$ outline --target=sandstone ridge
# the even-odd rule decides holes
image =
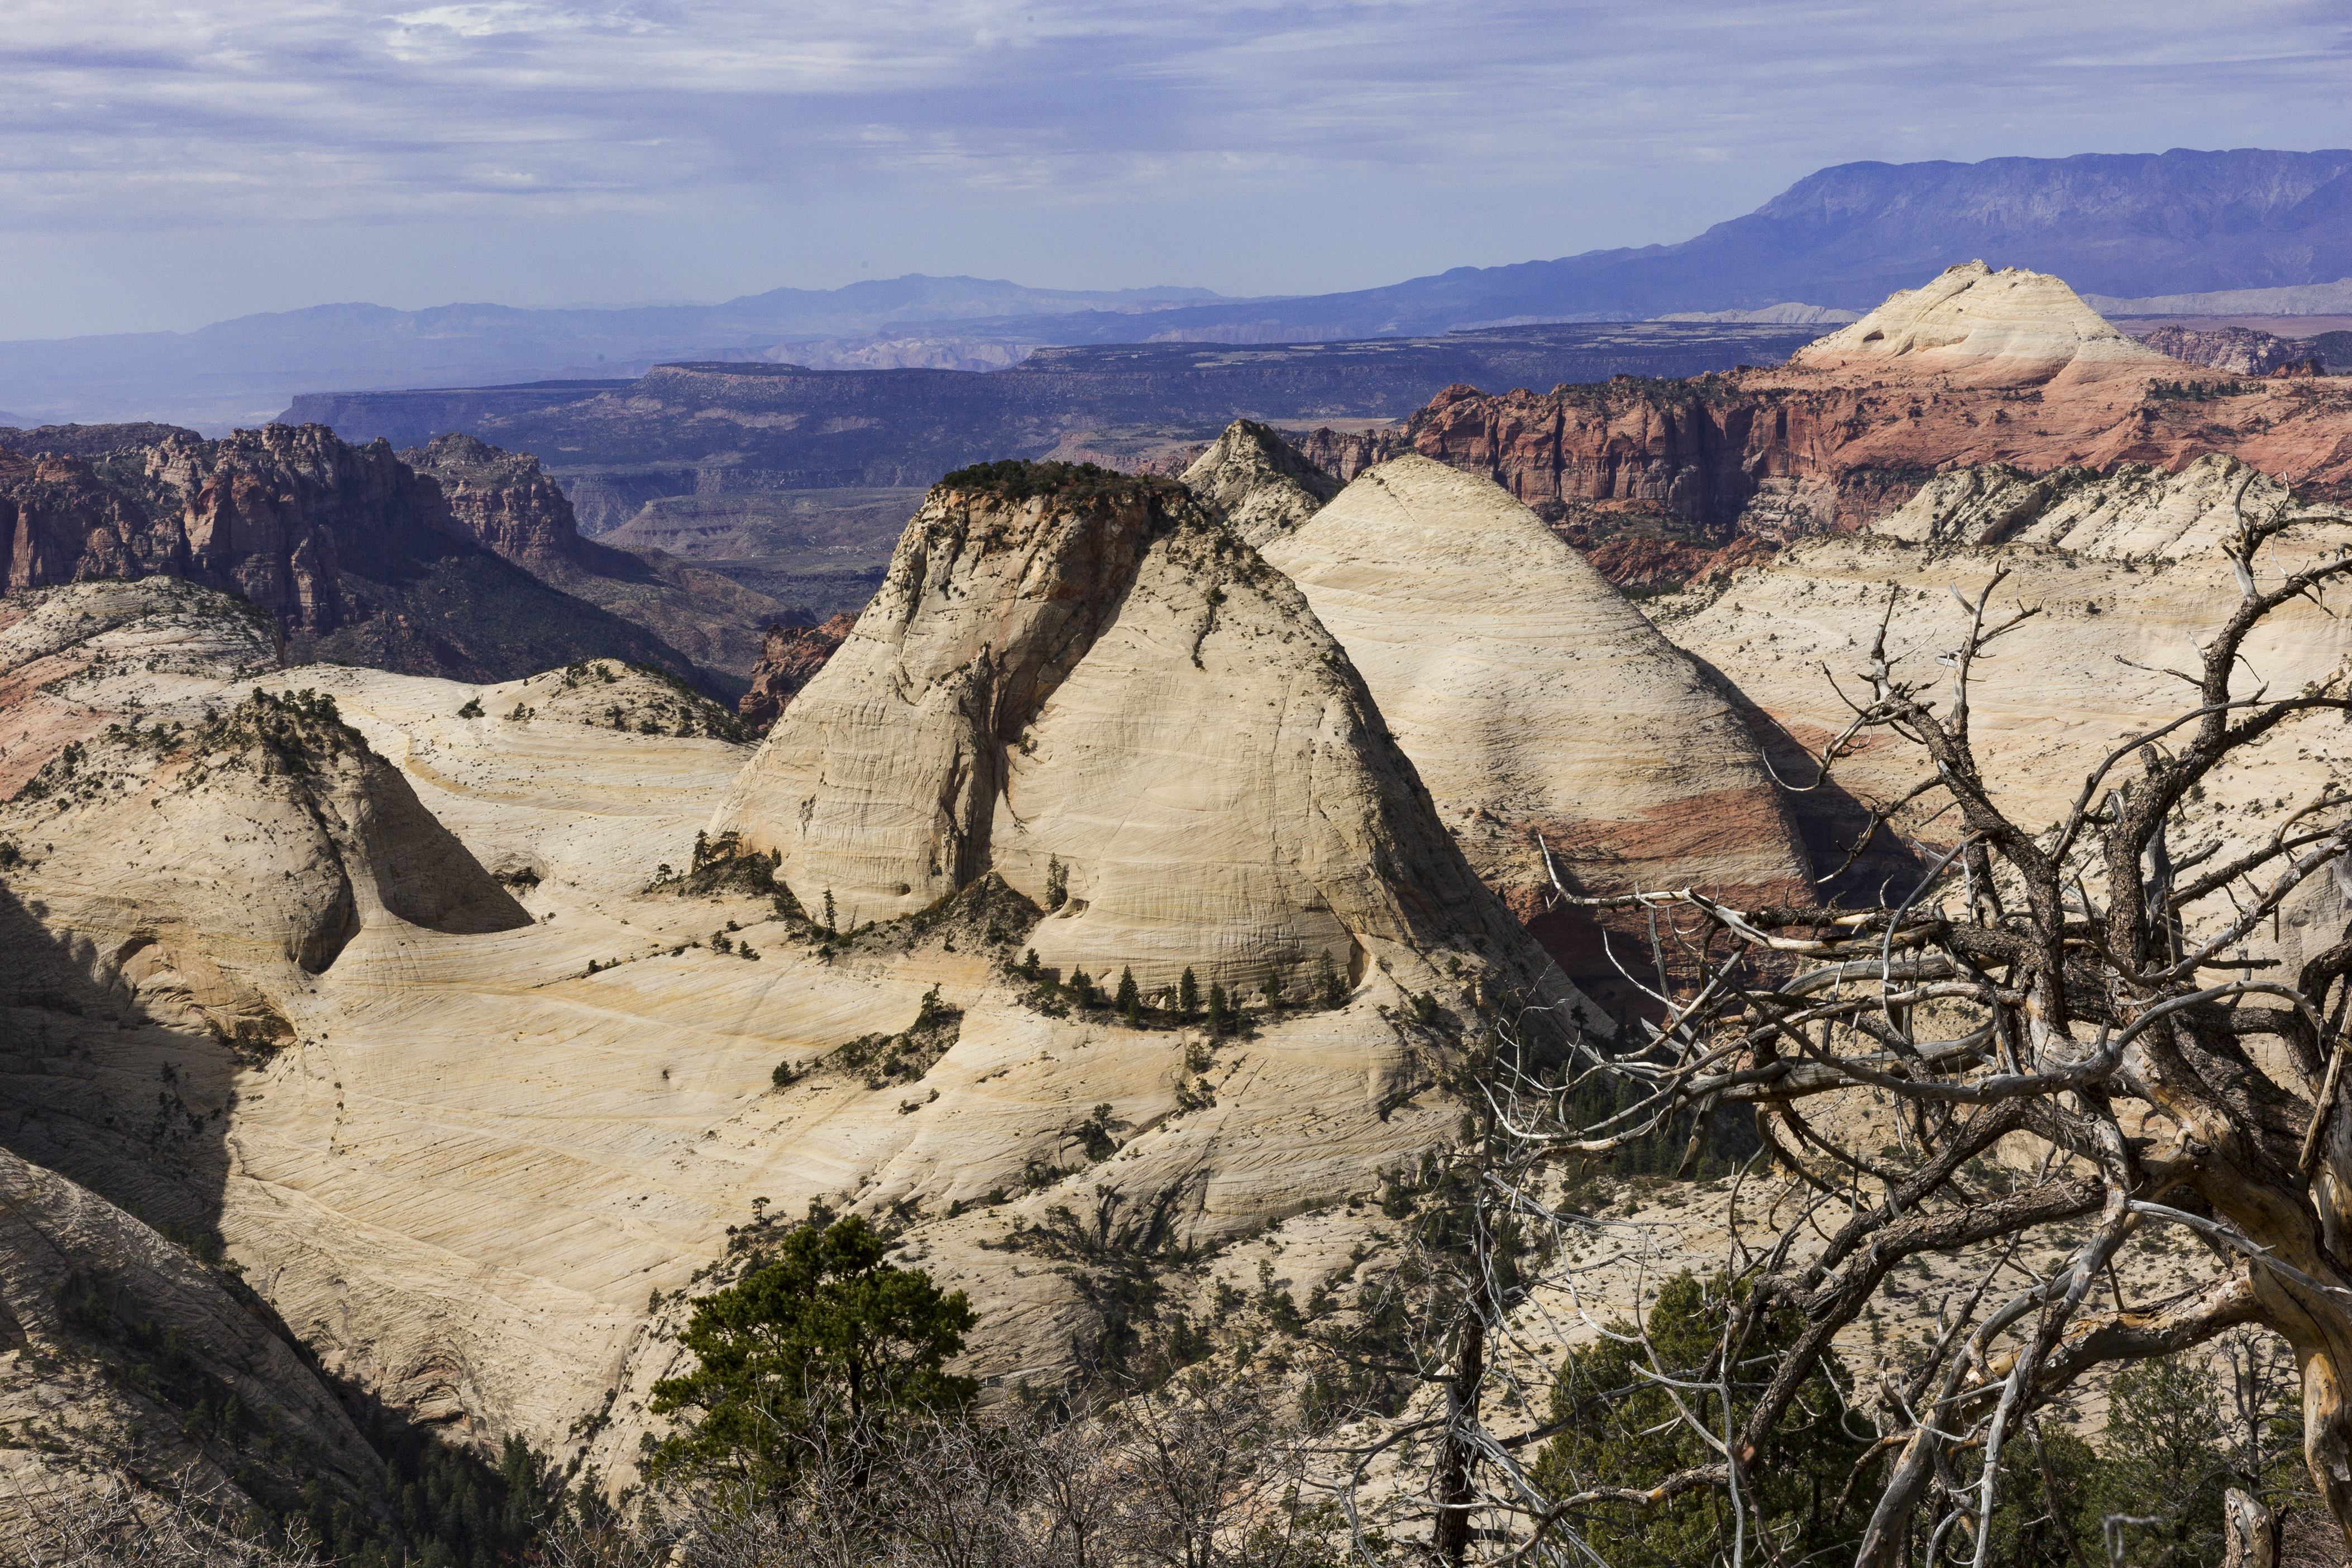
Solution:
[[[1340,489],[1339,481],[1307,460],[1272,428],[1252,421],[1236,420],[1181,475],[1182,482],[1197,496],[1221,509],[1229,525],[1248,543],[1260,549],[1294,530]]]
[[[712,823],[782,857],[781,872],[808,908],[829,896],[850,926],[920,910],[992,870],[1043,907],[1059,864],[1067,894],[1031,939],[1045,963],[1166,986],[1185,968],[1234,989],[1298,990],[1325,958],[1356,974],[1377,961],[1412,988],[1436,953],[1483,942],[1496,957],[1488,988],[1588,1008],[1464,862],[1356,672],[1296,588],[1182,489],[1163,480],[1079,483],[1035,495],[950,475],[908,526],[883,589],[844,646],[793,701]]]
[[[1736,901],[1782,901],[1807,897],[1809,870],[1750,737],[1723,697],[1598,573],[1511,497],[1491,483],[1412,453],[1368,470],[1296,531],[1266,546],[1266,559],[1291,577],[1360,671],[1473,867],[1532,927],[1580,985],[1597,996],[1623,988],[1615,966],[1598,948],[1589,924],[1547,911],[1546,844],[1570,885],[1586,892],[1697,886]]]

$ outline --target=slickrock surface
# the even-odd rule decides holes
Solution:
[[[137,730],[198,731],[205,706],[235,716],[253,689],[315,691],[366,744],[281,746],[288,767],[204,766],[212,751],[97,731],[62,792],[16,802],[0,833],[26,857],[0,871],[10,953],[50,953],[41,973],[6,969],[0,1144],[159,1221],[218,1232],[259,1293],[332,1372],[457,1439],[490,1446],[509,1433],[625,1479],[636,1456],[647,1383],[673,1366],[685,1293],[757,1213],[798,1217],[812,1200],[908,1215],[908,1257],[972,1294],[982,1317],[970,1366],[996,1390],[1055,1381],[1109,1331],[1092,1267],[1034,1243],[1068,1215],[1081,1243],[1168,1264],[1169,1300],[1199,1312],[1213,1279],[1175,1268],[1187,1247],[1223,1248],[1288,1215],[1317,1236],[1318,1278],[1376,1258],[1379,1171],[1412,1165],[1457,1120],[1435,1077],[1483,1019],[1481,984],[1532,947],[1473,878],[1362,714],[1371,708],[1297,596],[1260,567],[1301,620],[1256,640],[1315,717],[1312,777],[1393,792],[1346,816],[1348,873],[1444,916],[1446,894],[1488,910],[1486,955],[1362,934],[1369,959],[1338,1007],[1255,1008],[1252,1033],[1218,1041],[1163,1020],[1139,1030],[1037,991],[1012,968],[1024,947],[1050,945],[1034,908],[991,878],[943,912],[831,942],[764,889],[765,857],[697,863],[697,838],[750,758],[744,746],[674,731],[662,682],[588,664],[488,688],[328,665],[208,682],[163,668]],[[1143,559],[1184,537],[1238,574],[1244,549],[1202,518],[1130,541],[1137,581],[1055,699],[1134,668],[1200,681],[1239,679],[1244,653],[1229,620],[1189,659],[1195,622],[1134,616],[1139,594],[1188,578],[1147,575]],[[463,927],[404,893],[400,874],[456,853],[434,880],[525,911]],[[934,989],[952,1025],[910,1060],[833,1053],[908,1033]],[[348,883],[359,926],[318,970],[299,957]],[[1299,816],[1353,797],[1303,790],[1241,800],[1297,839]],[[400,816],[402,788],[446,835],[419,823],[388,858],[366,836]],[[210,620],[166,595],[157,610],[216,643]],[[1067,741],[1049,712],[1036,721],[1041,766]],[[158,591],[152,584],[52,589],[50,598]],[[104,634],[161,658],[161,628]],[[1191,753],[1209,729],[1196,708],[1178,714]],[[1249,586],[1230,575],[1224,605],[1248,607]],[[1388,820],[1414,809],[1419,827],[1383,838]],[[1217,722],[1240,731],[1248,717],[1228,700]],[[1132,782],[1084,802],[1136,798]]]
[[[1748,731],[1723,696],[1588,563],[1500,488],[1415,454],[1370,468],[1295,531],[1265,547],[1266,560],[1289,575],[1355,664],[1473,867],[1533,929],[1581,987],[1597,996],[1622,986],[1589,923],[1543,910],[1549,883],[1537,836],[1548,842],[1571,885],[1588,892],[1696,886],[1742,903],[1805,898],[1807,865]],[[1640,943],[1619,953],[1636,964]]]
[[[2352,498],[2352,384],[2328,378],[2234,384],[2131,342],[2098,321],[2053,278],[1960,268],[1802,351],[1787,365],[1670,383],[1619,378],[1610,383],[1491,395],[1464,385],[1444,391],[1409,426],[1417,451],[1498,482],[1528,505],[1644,501],[1668,508],[1722,542],[1750,536],[1775,545],[1815,532],[1853,531],[1898,509],[1937,469],[1997,462],[2036,471],[2137,461],[2178,470],[2210,451],[2225,451],[2323,497]]]
[[[131,582],[104,581],[11,594],[0,599],[0,799],[12,795],[66,746],[147,710],[195,719],[203,700],[229,681],[274,668],[278,661],[275,625],[247,603],[172,578],[155,577]]]
[[[1217,507],[1244,541],[1262,550],[1270,542],[1294,531],[1340,489],[1340,482],[1302,457],[1268,426],[1244,419],[1234,423],[1181,474],[1182,482],[1197,496]]]
[[[815,626],[771,626],[765,635],[760,660],[752,674],[751,688],[739,702],[739,710],[746,722],[763,731],[768,729],[797,693],[846,639],[856,626],[856,617],[844,612]]]
[[[1790,365],[1834,371],[1879,372],[1897,363],[1909,374],[1945,376],[1955,387],[2073,386],[2166,368],[2162,353],[2137,342],[2108,324],[2057,277],[2013,268],[1995,271],[1979,260],[1954,266],[1921,289],[1895,291],[1878,309],[1790,355]]]
[[[830,891],[847,926],[915,912],[992,870],[1043,907],[1054,861],[1066,867],[1068,900],[1034,934],[1045,963],[1100,975],[1130,966],[1147,989],[1171,984],[1189,966],[1203,984],[1301,993],[1324,958],[1359,976],[1373,959],[1423,977],[1440,949],[1475,970],[1488,963],[1458,951],[1486,938],[1496,991],[1580,1001],[1462,859],[1346,657],[1292,584],[1176,485],[1136,479],[1027,496],[941,484],[908,528],[883,588],[847,641],[787,710],[712,823],[782,857],[780,873],[809,908]]]
[[[2190,689],[2163,670],[2197,668],[2195,651],[2240,601],[2229,563],[2216,546],[2240,515],[2259,519],[2290,504],[2285,488],[2236,459],[2210,455],[2176,475],[2134,466],[2105,479],[2077,471],[2036,477],[2000,468],[1939,475],[1895,516],[1855,535],[1806,540],[1716,584],[1648,601],[1645,607],[1667,637],[1734,682],[1783,778],[1811,780],[1803,751],[1816,751],[1851,718],[1822,667],[1853,689],[1893,589],[1898,594],[1889,643],[1901,679],[1941,677],[1934,658],[1955,645],[1965,620],[1951,588],[1974,596],[1998,571],[2010,571],[1993,601],[2003,616],[2023,603],[2041,612],[1997,643],[1970,687],[1971,729],[2017,818],[2037,827],[2061,816],[2091,765],[2123,737],[2186,710]],[[2285,725],[2242,767],[2208,787],[2193,843],[2267,833],[2278,819],[2273,803],[2289,794],[2312,795],[2347,764],[2341,726],[2305,719]],[[2352,655],[2352,632],[2317,608],[2301,604],[2276,614],[2249,647],[2236,691],[2288,691],[2338,672]],[[1837,767],[1830,788],[1795,798],[1821,854],[1841,853],[1863,818],[1854,799],[1895,800],[1925,773],[1916,750],[1882,735]],[[2263,554],[2263,582],[2297,563],[2331,555],[2352,533],[2352,513],[2315,509],[2343,521],[2300,529]],[[1913,813],[1897,826],[1945,843],[1946,825],[1926,828]]]
[[[293,1505],[310,1474],[352,1488],[375,1479],[382,1467],[331,1393],[265,1320],[267,1311],[197,1265],[181,1247],[83,1187],[0,1149],[0,1539],[7,1539],[107,1472],[129,1475],[150,1488],[221,1489],[226,1497]]]

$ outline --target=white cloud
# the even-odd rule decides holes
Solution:
[[[919,225],[943,212],[1053,214],[1181,209],[1260,226],[1231,236],[1223,287],[1306,286],[1296,216],[1390,204],[1395,259],[1353,253],[1322,264],[1337,283],[1404,275],[1447,255],[1474,262],[1683,237],[1829,162],[2240,145],[2321,146],[2352,142],[2342,85],[2352,60],[2339,5],[2298,0],[2092,0],[2067,8],[2014,0],[1940,8],[1783,0],[1462,5],[1404,0],[1136,4],[1011,0],[469,0],[391,10],[327,0],[205,0],[161,10],[143,0],[16,0],[0,53],[0,228],[40,238],[369,224],[390,247],[413,226],[660,219],[715,237],[724,212],[872,226],[880,252],[908,255]],[[1037,267],[1119,256],[1118,223],[1096,226],[1074,249],[1067,219],[1038,220]],[[1166,229],[1121,219],[1136,234],[1121,269],[1149,276]],[[670,269],[659,292],[699,291]]]

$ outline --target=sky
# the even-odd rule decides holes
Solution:
[[[10,0],[0,47],[0,339],[190,328],[238,314],[357,300],[409,309],[468,300],[533,305],[719,300],[782,286],[822,288],[910,272],[1000,277],[1056,289],[1187,284],[1234,294],[1327,292],[1433,272],[1686,238],[1829,163],[2258,146],[2301,150],[2352,145],[2352,9],[2271,0],[1973,0],[1966,5],[1613,1],[1608,5],[946,3],[898,0],[510,0],[364,5],[332,0]]]

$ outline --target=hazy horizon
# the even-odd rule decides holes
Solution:
[[[16,286],[0,299],[0,339],[163,330],[329,303],[632,306],[841,285],[916,272],[1077,290],[1189,285],[1235,296],[1338,292],[1443,271],[1690,238],[1826,164],[2239,147],[2322,148],[2352,142],[2352,28],[2322,5],[1996,6],[1914,16],[1784,0],[1731,9],[1684,0],[1642,9],[1508,6],[1470,14],[1423,5],[1223,5],[1181,13],[1118,5],[812,5],[783,15],[733,0],[480,0],[383,14],[318,0],[257,0],[229,16],[156,15],[121,0],[30,0],[0,46],[10,80],[0,258]]]

